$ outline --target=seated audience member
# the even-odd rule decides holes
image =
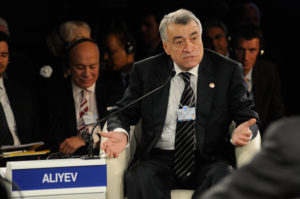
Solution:
[[[3,17],[0,17],[0,31],[4,32],[5,34],[9,36],[9,30],[7,22]]]
[[[32,88],[26,84],[22,84],[18,82],[16,78],[11,77],[6,74],[7,69],[10,67],[9,60],[10,55],[9,44],[10,46],[9,37],[4,33],[0,31],[0,133],[1,137],[0,142],[0,146],[7,145],[16,145],[28,143],[32,142],[37,141],[38,125],[38,118],[37,101],[36,94]]]
[[[142,15],[142,21],[140,27],[141,36],[141,40],[138,42],[137,51],[137,60],[139,60],[155,55],[162,53],[164,51],[163,48],[159,32],[159,22],[160,18],[159,14],[155,11],[148,11]]]
[[[228,31],[226,26],[221,20],[215,19],[210,19],[205,25],[204,29],[203,42],[204,47],[205,47],[219,53],[224,56],[229,57],[229,42]]]
[[[300,169],[299,171],[300,158],[299,154],[300,150],[299,139],[300,117],[291,117],[278,120],[269,126],[265,133],[261,151],[254,157],[252,161],[226,178],[203,194],[203,195],[197,199],[273,199],[277,198],[284,199],[294,199],[300,197]]]
[[[128,141],[129,126],[136,124],[141,118],[142,124],[142,130],[141,139],[132,162],[125,174],[125,188],[128,199],[170,198],[170,190],[176,188],[195,189],[193,199],[213,185],[232,171],[233,146],[229,141],[232,137],[232,143],[238,146],[246,146],[250,140],[256,136],[258,128],[256,124],[257,114],[252,110],[253,102],[247,95],[247,90],[242,71],[241,64],[226,58],[212,51],[204,49],[201,38],[202,28],[199,20],[191,11],[180,9],[164,16],[160,24],[160,32],[164,48],[166,52],[135,63],[130,74],[130,84],[123,97],[116,105],[116,111],[137,99],[158,88],[154,93],[108,119],[108,133],[101,132],[102,137],[108,138],[101,146],[109,157],[117,157],[126,146]],[[227,132],[232,119],[238,124],[233,134]]]
[[[87,154],[87,141],[88,135],[91,131],[96,121],[106,116],[106,92],[108,88],[102,81],[102,78],[99,78],[100,60],[100,54],[98,46],[93,40],[87,39],[79,39],[70,44],[68,55],[70,76],[66,78],[56,86],[53,87],[48,91],[46,93],[43,106],[43,125],[47,131],[45,141],[52,152],[60,152],[66,154]],[[94,141],[94,145],[96,148],[99,141],[96,131],[100,131],[97,128],[93,135]]]
[[[261,127],[260,129],[262,134],[265,129],[271,122],[284,116],[285,112],[285,107],[281,93],[280,78],[276,66],[272,63],[268,61],[263,59],[259,52],[262,50],[263,34],[259,27],[253,24],[249,23],[247,24],[243,24],[237,27],[233,34],[232,43],[232,48],[233,50],[232,55],[235,60],[242,63],[244,71],[246,81],[248,86],[248,90],[251,94],[254,100],[255,104],[255,109],[259,115],[261,122]]]
[[[131,70],[134,61],[135,51],[135,41],[124,23],[118,25],[114,24],[108,29],[107,33],[103,42],[104,44],[104,54],[103,58],[105,67],[101,73],[102,73],[105,80],[110,85],[110,89],[111,93],[108,98],[108,106],[113,106],[116,102],[122,98],[123,94],[129,83],[129,74]]]
[[[17,51],[16,50],[12,44],[10,44],[9,49],[9,67],[7,68],[6,73],[10,78],[14,78],[15,79],[21,84],[26,84],[29,86],[33,87],[34,85],[34,81],[36,80],[37,76],[35,71],[35,67],[30,57],[23,52]],[[6,35],[10,37],[10,41],[14,38],[11,38],[8,24],[4,18],[0,17],[0,31],[4,32]]]
[[[232,11],[231,10],[231,15],[232,25],[235,26],[245,23],[252,23],[258,26],[262,25],[261,24],[261,12],[259,8],[254,2],[248,1],[241,1],[234,5]]]
[[[82,38],[91,38],[91,30],[89,25],[84,21],[66,21],[52,31],[47,37],[47,43],[49,51],[49,56],[48,60],[45,64],[40,70],[40,75],[44,78],[48,79],[49,78],[55,80],[59,79],[60,80],[64,78],[68,75],[68,71],[66,69],[65,64],[65,55],[67,50],[67,46],[74,40]]]

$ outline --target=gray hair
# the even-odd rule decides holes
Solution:
[[[0,26],[1,26],[5,29],[3,30],[4,32],[5,33],[9,36],[9,30],[7,22],[4,18],[0,17]]]
[[[57,28],[54,29],[47,37],[47,42],[48,48],[49,48],[53,55],[58,56],[64,55],[65,52],[66,54],[66,48],[69,43],[75,40],[82,38],[78,31],[83,29],[87,31],[90,35],[91,33],[91,29],[89,25],[84,21],[66,21]]]
[[[84,21],[68,21],[64,23],[59,27],[59,32],[62,37],[63,39],[64,37],[65,42],[70,42],[78,38],[77,31],[80,29],[85,29],[90,35],[91,33],[91,29],[89,25]]]
[[[185,25],[191,21],[195,21],[198,25],[199,26],[200,36],[202,33],[202,26],[200,21],[192,12],[185,9],[180,9],[176,11],[168,14],[164,16],[160,24],[159,29],[161,38],[163,42],[167,42],[167,25],[171,24],[172,23],[177,24],[181,24]]]

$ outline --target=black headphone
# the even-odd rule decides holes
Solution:
[[[67,45],[67,55],[69,56],[70,51],[76,46],[81,43],[85,42],[89,42],[94,43],[98,48],[98,46],[97,42],[91,39],[87,38],[80,38],[82,39],[78,39],[71,42]]]
[[[135,41],[133,36],[129,30],[128,27],[124,21],[121,21],[121,27],[120,31],[123,32],[125,43],[124,41],[125,45],[126,46],[124,46],[126,54],[131,54],[135,52]]]
[[[131,54],[135,52],[135,48],[134,44],[130,41],[129,41],[125,44],[125,48],[126,54]]]
[[[63,72],[64,72],[69,68],[70,54],[71,50],[76,46],[81,43],[85,42],[89,42],[94,43],[99,49],[97,42],[92,39],[86,38],[82,38],[80,39],[74,40],[66,45],[66,51],[62,62]]]

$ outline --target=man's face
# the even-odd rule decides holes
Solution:
[[[172,23],[167,26],[167,42],[162,43],[167,54],[171,56],[173,60],[182,70],[187,71],[196,66],[201,62],[203,55],[203,46],[200,32],[198,24],[194,21],[190,21],[187,25],[180,24],[176,24]]]
[[[104,55],[104,59],[106,63],[110,67],[115,71],[117,71],[121,69],[129,64],[133,63],[134,55],[132,54],[127,54],[125,50],[124,46],[121,45],[121,43],[116,35],[112,34],[108,36],[106,40],[106,47]]]
[[[234,51],[235,55],[235,59],[241,63],[242,63],[245,73],[247,74],[252,67],[253,67],[256,62],[257,57],[259,53],[260,47],[260,42],[258,38],[254,38],[250,40],[246,40],[245,38],[239,37],[237,39]]]
[[[9,56],[8,45],[6,41],[0,41],[0,76],[1,78],[6,70],[9,60]]]
[[[159,26],[157,23],[154,15],[149,14],[143,19],[143,23],[141,26],[141,31],[143,34],[144,41],[149,45],[152,45],[153,42],[158,42],[156,41],[160,40]]]
[[[99,68],[100,56],[98,47],[93,43],[88,41],[77,44],[70,52],[70,72],[72,81],[78,86],[82,88],[86,89],[93,85],[96,81],[98,79],[99,73]]]
[[[208,37],[209,43],[208,41],[209,46],[207,46],[208,48],[217,52],[225,56],[228,54],[228,43],[225,32],[219,27],[209,27],[206,32],[206,36]]]

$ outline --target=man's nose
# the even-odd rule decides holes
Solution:
[[[187,52],[191,52],[193,47],[193,45],[191,41],[187,40],[184,47],[184,51]]]

